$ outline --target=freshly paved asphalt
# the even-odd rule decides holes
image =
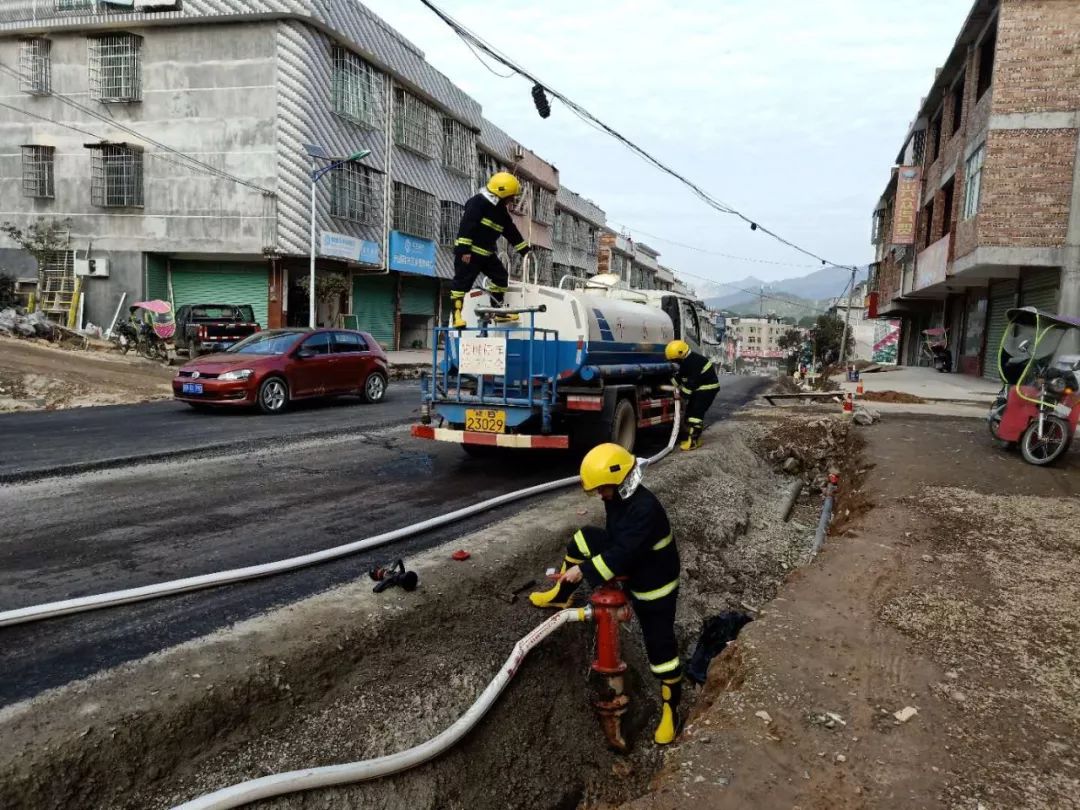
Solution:
[[[16,448],[23,460],[4,457],[3,470],[34,470],[38,479],[0,486],[0,610],[136,586],[282,558],[337,545],[414,522],[500,494],[573,473],[576,460],[561,454],[532,456],[539,463],[469,458],[456,446],[412,439],[400,423],[413,420],[413,389],[399,384],[383,405],[337,404],[308,407],[280,417],[199,414],[172,403],[0,417],[0,446]],[[452,526],[381,549],[276,577],[0,630],[0,705],[9,704],[113,666],[139,658],[363,575],[374,564],[413,553],[462,533],[462,526]],[[95,453],[185,451],[204,447],[198,454],[59,477],[40,477],[49,463],[95,462]],[[754,397],[769,383],[761,378],[727,376],[710,417],[722,419]],[[667,437],[654,432],[639,445],[639,452],[655,452]],[[512,505],[473,521],[472,526],[511,514]]]

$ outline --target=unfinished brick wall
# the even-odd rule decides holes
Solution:
[[[602,231],[599,236],[599,245],[597,261],[597,274],[603,274],[611,272],[611,267],[612,263],[611,258],[616,242],[616,234]]]
[[[979,221],[978,244],[1022,247],[1059,246],[1064,244],[1067,232],[1078,131],[1074,129],[1051,130],[995,130],[990,132],[987,142],[987,154],[983,171]]]
[[[998,29],[998,44],[993,76],[993,113],[998,114],[1080,110],[1080,3],[1075,0],[1002,0]]]

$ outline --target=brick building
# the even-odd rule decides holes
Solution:
[[[1080,4],[1074,0],[976,0],[954,46],[921,103],[875,211],[873,239],[878,249],[872,277],[878,293],[878,316],[904,319],[900,362],[919,363],[922,330],[932,327],[946,327],[957,371],[996,378],[996,353],[1009,307],[1023,304],[1080,316],[1080,165],[1077,160],[1080,125]]]

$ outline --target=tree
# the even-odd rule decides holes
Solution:
[[[815,322],[812,330],[815,343],[817,356],[826,364],[838,362],[841,355],[840,345],[844,330],[844,320],[835,315],[827,313],[819,316]],[[849,328],[847,339],[847,346],[849,356],[854,344],[854,339]]]
[[[50,259],[58,252],[70,249],[70,238],[69,231],[72,223],[71,219],[38,219],[25,229],[8,222],[0,223],[0,232],[7,236],[36,260],[39,293],[44,287],[44,271]]]
[[[349,288],[349,278],[342,274],[331,272],[316,274],[316,301],[325,308],[325,317],[320,319],[324,324],[333,326],[337,320],[342,298],[348,294]],[[299,280],[299,285],[305,292],[309,292],[310,278],[306,275]]]
[[[787,372],[789,374],[793,373],[798,366],[799,358],[804,341],[804,336],[802,330],[793,327],[788,329],[778,338],[777,343],[778,347],[785,352]]]

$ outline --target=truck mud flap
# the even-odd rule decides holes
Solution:
[[[415,424],[411,429],[412,437],[461,444],[496,447],[526,449],[567,449],[569,445],[569,435],[536,435],[484,433],[435,427]]]

